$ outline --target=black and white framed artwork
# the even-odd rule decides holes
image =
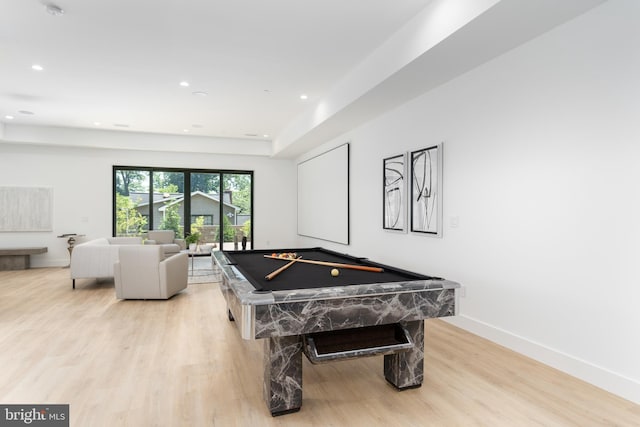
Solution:
[[[406,170],[406,154],[402,154],[383,159],[383,229],[388,230],[406,232],[407,189]]]
[[[410,231],[440,237],[442,233],[442,144],[410,152]]]

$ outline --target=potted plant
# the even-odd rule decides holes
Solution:
[[[196,231],[186,236],[185,241],[191,251],[196,251],[197,249],[198,244],[201,238],[201,233]]]

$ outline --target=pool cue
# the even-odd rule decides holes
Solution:
[[[276,270],[265,276],[265,278],[267,281],[271,280],[279,274],[290,267],[291,266],[296,262],[300,260],[301,257],[297,257],[287,264],[281,267]]]
[[[382,272],[385,270],[383,268],[375,267],[364,266],[351,264],[346,264],[330,262],[318,261],[306,259],[298,259],[294,262],[299,262],[320,265],[339,268],[359,270],[373,272]],[[275,256],[268,255],[264,255],[265,258],[278,259],[283,260],[287,260],[286,258],[282,258]]]

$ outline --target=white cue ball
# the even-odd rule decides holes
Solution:
[[[339,275],[339,270],[334,268],[334,269],[331,270],[331,275],[335,277]]]

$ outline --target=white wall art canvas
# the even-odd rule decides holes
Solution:
[[[0,231],[7,232],[42,231],[52,231],[53,191],[51,188],[28,187],[0,187]]]

